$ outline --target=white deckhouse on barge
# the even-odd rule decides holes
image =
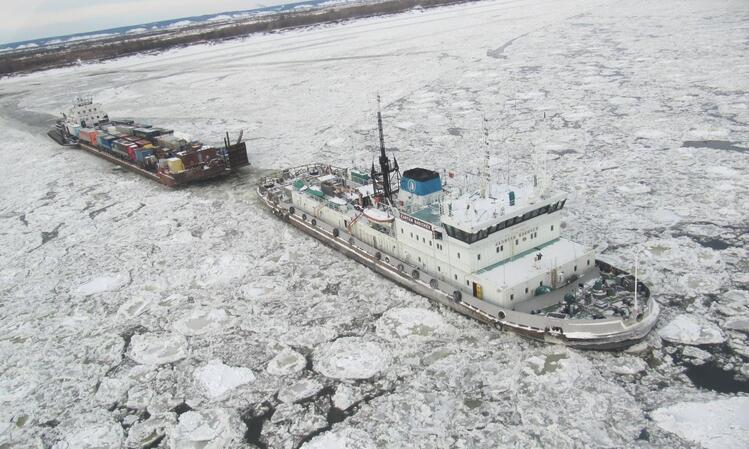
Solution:
[[[445,183],[438,172],[422,168],[409,169],[401,174],[396,160],[390,161],[385,152],[381,115],[378,111],[380,142],[379,170],[373,163],[370,173],[318,164],[284,170],[261,180],[257,191],[271,211],[289,223],[400,284],[412,290],[477,319],[536,339],[590,349],[614,349],[628,346],[644,338],[655,324],[659,310],[647,287],[634,276],[597,259],[593,249],[561,237],[561,211],[566,203],[565,193],[549,193],[545,175],[536,173],[533,186],[522,188],[492,183],[488,172],[488,153],[479,191],[467,191]]]

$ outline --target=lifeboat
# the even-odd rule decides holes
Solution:
[[[372,208],[368,208],[363,211],[363,214],[368,220],[379,223],[391,223],[394,221],[394,217],[389,213],[385,211],[378,209]]]

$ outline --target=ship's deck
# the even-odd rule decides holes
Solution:
[[[489,266],[477,272],[476,277],[485,279],[498,286],[517,285],[547,273],[556,267],[572,262],[580,256],[589,252],[587,248],[579,244],[563,238],[559,238]],[[587,267],[580,267],[579,273],[582,274]],[[564,273],[568,276],[573,273]],[[540,253],[541,259],[537,260]],[[593,262],[591,259],[591,267]]]

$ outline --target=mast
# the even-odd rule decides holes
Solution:
[[[374,162],[372,165],[372,177],[375,190],[377,189],[377,180],[381,181],[382,189],[382,193],[384,198],[387,203],[392,205],[392,196],[394,192],[391,182],[391,173],[395,173],[396,181],[399,181],[400,176],[398,163],[394,156],[392,167],[390,161],[385,152],[384,134],[382,121],[381,108],[381,101],[378,93],[377,98],[378,111],[377,116],[380,149],[379,162],[380,170],[378,173],[375,169]]]
[[[487,194],[487,189],[490,182],[489,163],[490,156],[489,139],[488,121],[485,116],[483,119],[483,127],[485,148],[484,161],[483,167],[481,175],[481,185],[480,190],[481,198],[486,198]]]
[[[386,199],[390,202],[392,194],[390,182],[390,162],[385,152],[384,135],[381,112],[381,103],[379,93],[377,97],[378,110],[377,114],[380,148],[380,152],[379,161],[382,178],[383,192]]]

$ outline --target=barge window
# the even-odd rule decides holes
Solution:
[[[510,297],[511,301],[514,300],[514,294],[511,294]]]
[[[477,254],[477,260],[481,260],[481,254]]]
[[[457,256],[457,258],[460,259],[460,254],[458,251]]]
[[[500,247],[496,247],[496,252],[499,253],[500,251]]]
[[[457,274],[454,275],[455,280],[459,279],[458,278]]]
[[[590,263],[590,260],[587,260],[587,264],[589,267]]]
[[[551,231],[555,230],[554,229],[554,225],[551,225]]]
[[[527,295],[528,291],[528,287],[525,288],[525,292]]]
[[[577,271],[577,267],[578,268],[576,264],[574,267],[574,270],[572,271]]]
[[[441,272],[441,267],[440,266],[436,267],[438,268],[438,272]]]

